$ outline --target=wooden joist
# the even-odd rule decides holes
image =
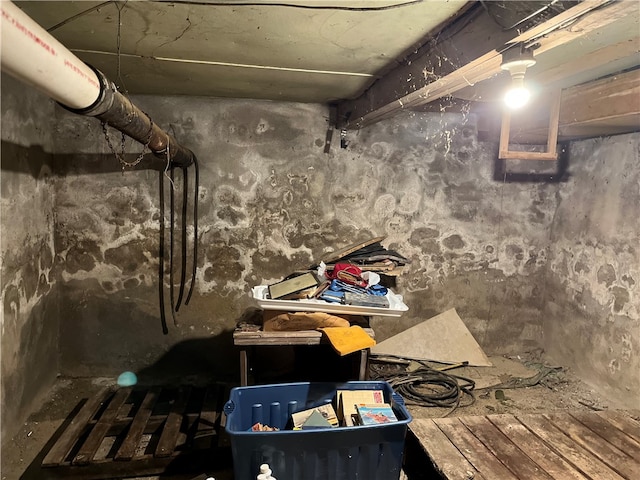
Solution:
[[[567,413],[512,415],[497,415],[436,419],[415,419],[409,426],[438,473],[446,480],[490,479],[531,480],[635,480],[640,472],[640,424],[623,412],[575,412]]]
[[[638,121],[640,117],[640,70],[635,70],[600,80],[569,88],[563,91],[559,121],[562,134],[568,134],[577,130],[580,126],[611,121],[617,121],[617,125],[622,126],[640,128]]]
[[[637,15],[637,5],[632,2],[610,2],[606,0],[586,0],[531,29],[519,35],[501,32],[482,15],[437,48],[430,49],[426,45],[422,55],[403,64],[377,81],[361,97],[338,104],[338,127],[349,129],[359,128],[392,116],[404,109],[416,107],[455,93],[478,82],[488,79],[501,72],[501,50],[508,44],[537,42],[539,46],[535,51],[536,55],[569,43],[630,15]],[[456,52],[465,51],[463,55]]]
[[[561,95],[558,120],[558,137],[563,140],[600,135],[611,135],[631,132],[640,129],[640,70],[634,70],[606,78],[564,89]],[[511,124],[509,138],[516,143],[542,143],[548,136],[548,120],[544,114],[550,108],[549,101],[552,97],[547,95],[540,99],[537,108],[519,115]]]

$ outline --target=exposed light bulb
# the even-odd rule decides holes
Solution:
[[[530,97],[530,93],[528,89],[524,87],[517,88],[512,88],[507,91],[504,98],[504,101],[507,107],[511,109],[517,109],[521,108],[528,103]]]
[[[527,68],[532,66],[536,63],[530,50],[526,50],[519,48],[503,53],[503,61],[501,69],[509,71],[512,81],[512,85],[506,93],[504,99],[506,106],[511,109],[517,109],[521,108],[528,103],[531,95],[529,91],[524,84],[524,78]]]
[[[526,87],[522,86],[514,86],[506,92],[504,97],[504,101],[507,107],[515,110],[521,108],[527,104],[531,96],[530,92]]]

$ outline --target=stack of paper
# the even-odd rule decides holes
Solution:
[[[353,420],[357,418],[358,414],[356,406],[358,404],[380,404],[384,402],[384,398],[382,390],[337,390],[337,399],[339,419],[344,426],[353,426],[358,423]]]

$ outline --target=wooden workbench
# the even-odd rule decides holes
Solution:
[[[634,480],[640,478],[640,424],[623,411],[587,412],[582,411],[567,413],[473,416],[456,418],[414,419],[409,427],[428,456],[438,473],[446,480],[613,480]]]
[[[233,340],[235,345],[240,347],[240,362],[241,386],[248,386],[248,375],[249,367],[248,362],[247,347],[264,346],[282,346],[303,345],[310,346],[328,343],[322,332],[316,330],[294,331],[273,331],[266,332],[261,330],[253,331],[249,331],[241,329],[236,329],[233,334]],[[366,380],[368,375],[368,361],[369,349],[364,349],[360,351],[359,380]],[[370,328],[363,328],[371,338],[375,338],[374,330]]]

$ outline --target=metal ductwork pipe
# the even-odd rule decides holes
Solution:
[[[0,57],[2,70],[22,81],[39,89],[67,109],[75,113],[96,117],[148,147],[154,154],[165,162],[169,159],[171,166],[186,167],[193,163],[195,158],[194,153],[179,144],[174,137],[164,131],[126,97],[117,91],[115,84],[107,79],[105,75],[84,63],[15,5],[9,1],[2,1],[0,5],[2,17],[0,26],[2,51]]]

